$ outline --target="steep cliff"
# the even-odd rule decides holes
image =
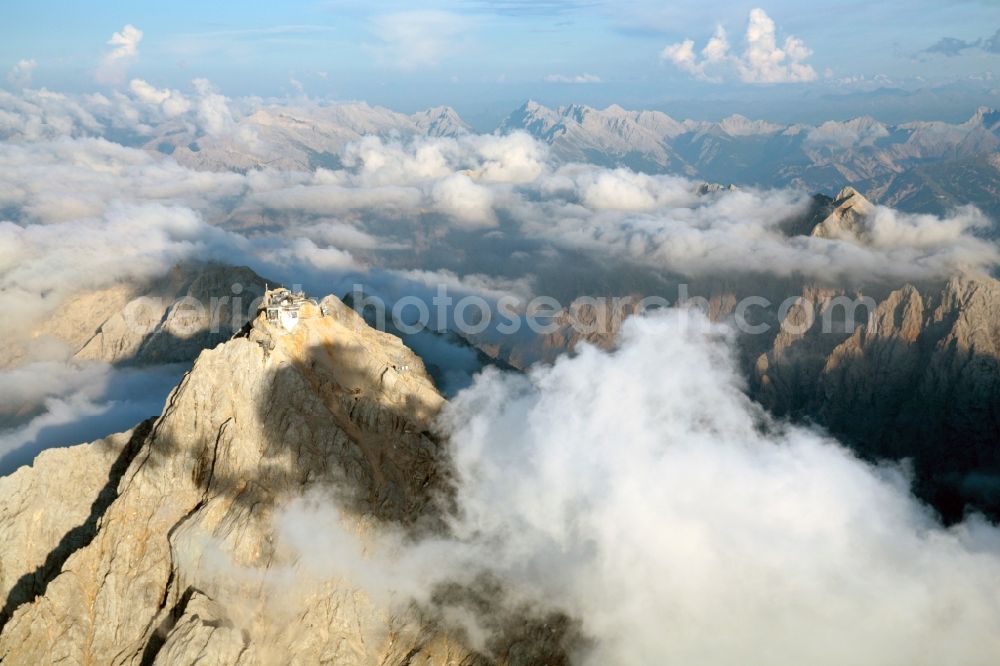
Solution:
[[[118,436],[101,443],[48,452],[0,486],[8,509],[0,525],[20,545],[3,549],[0,581],[6,590],[27,571],[39,572],[30,592],[9,598],[0,635],[0,659],[6,664],[87,663],[99,664],[472,663],[480,659],[430,612],[371,599],[355,580],[299,575],[296,556],[276,538],[275,512],[309,492],[323,492],[343,508],[344,528],[363,540],[382,524],[415,534],[441,529],[440,511],[447,503],[447,474],[440,448],[427,429],[443,403],[419,359],[395,337],[369,328],[355,312],[330,296],[321,305],[305,302],[292,332],[271,326],[262,315],[239,337],[203,353],[171,395],[161,416],[137,437]],[[507,663],[559,662],[558,652],[543,652],[554,642],[547,633],[540,649],[498,646],[493,657]],[[38,568],[67,529],[84,519],[96,526],[86,538],[62,544],[54,565]],[[61,516],[51,519],[43,494],[68,483],[76,483],[80,494],[50,508]],[[23,537],[43,515],[47,526],[34,540]],[[105,496],[85,515],[94,491]]]
[[[909,458],[914,462],[919,491],[950,519],[959,519],[967,502],[1000,516],[1000,282],[984,277],[956,276],[940,289],[902,286],[880,301],[867,322],[862,322],[846,336],[824,333],[821,320],[801,335],[778,335],[772,349],[758,358],[753,379],[754,396],[775,413],[817,420],[869,458]],[[817,312],[825,306],[816,301]]]

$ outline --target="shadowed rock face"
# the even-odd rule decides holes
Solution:
[[[776,308],[754,310],[757,319],[772,325],[767,334],[740,336],[739,355],[746,374],[748,393],[775,415],[823,426],[866,459],[912,460],[917,494],[936,508],[947,522],[958,521],[969,507],[985,512],[994,519],[1000,519],[1000,282],[985,276],[956,276],[943,285],[906,285],[890,291],[872,291],[873,310],[859,306],[851,324],[837,299],[867,294],[811,285],[802,286],[799,303],[788,309],[780,327]],[[525,366],[536,360],[549,361],[582,343],[611,348],[621,322],[635,310],[639,297],[621,298],[617,307],[575,304],[555,319],[560,328],[517,348],[485,348],[514,364]],[[730,321],[741,292],[706,291],[707,314],[715,321]],[[570,316],[578,324],[598,323],[593,334],[569,324]],[[824,333],[824,321],[831,323]]]
[[[361,537],[386,524],[413,534],[440,530],[448,501],[447,465],[428,427],[443,403],[420,360],[395,337],[370,329],[355,312],[329,296],[326,316],[310,302],[301,307],[299,324],[290,332],[275,329],[261,316],[244,335],[202,353],[118,474],[113,501],[100,508],[90,540],[72,547],[36,594],[9,600],[9,618],[0,634],[0,659],[6,664],[79,663],[112,664],[192,663],[233,664],[310,663],[472,663],[495,660],[505,663],[561,663],[568,624],[548,621],[562,630],[533,631],[530,619],[517,618],[511,640],[489,645],[492,658],[472,652],[435,612],[384,607],[350,580],[296,577],[294,557],[275,539],[274,513],[291,500],[317,488],[338,498],[347,528]],[[103,443],[45,453],[43,467],[19,471],[20,494],[38,502],[48,485],[64,483],[75,455],[94,459],[92,476],[107,481],[115,455],[101,455]],[[3,550],[3,584],[35,565],[61,535],[54,521],[43,542]],[[87,513],[75,504],[64,522],[69,526]],[[455,604],[468,596],[456,590],[441,590]],[[14,535],[26,519],[22,514],[10,520]]]
[[[68,356],[77,361],[102,361],[119,365],[141,365],[191,361],[203,349],[214,346],[226,340],[242,327],[252,306],[264,294],[265,280],[248,268],[214,263],[180,263],[162,277],[147,283],[120,283],[107,288],[76,294],[31,332],[31,345],[50,338],[68,349]],[[0,367],[15,367],[26,359],[26,350],[15,344],[0,355]]]
[[[202,349],[209,348],[224,341],[241,328],[252,303],[263,296],[265,280],[248,268],[227,266],[219,264],[177,265],[169,274],[133,297],[120,308],[100,323],[95,332],[74,355],[75,359],[137,364],[178,362],[193,359]]]
[[[752,376],[751,393],[776,414],[812,420],[826,427],[867,458],[912,459],[918,492],[950,521],[960,519],[967,505],[985,511],[995,518],[1000,517],[1000,282],[987,278],[955,277],[942,289],[921,289],[908,284],[892,292],[878,304],[869,323],[861,323],[847,336],[824,335],[817,325],[800,335],[778,335],[771,350],[757,358]],[[824,305],[817,300],[813,305],[819,312]]]

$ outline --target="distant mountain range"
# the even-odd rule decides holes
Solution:
[[[155,137],[145,143],[145,147],[170,154],[182,164],[196,168],[244,170],[264,166],[283,169],[307,169],[339,166],[339,152],[349,143],[365,136],[454,136],[471,130],[451,107],[437,107],[409,115],[359,102],[319,106],[262,106],[239,120],[236,130],[213,135],[195,132],[188,124],[178,121],[159,127]]]
[[[577,105],[551,109],[530,101],[511,113],[499,126],[500,133],[523,130],[550,145],[556,157],[569,161],[584,161],[657,173],[676,173],[712,182],[762,186],[799,186],[814,191],[834,191],[851,184],[877,202],[916,212],[938,212],[970,202],[1000,219],[1000,155],[1000,112],[983,107],[961,125],[929,120],[889,126],[867,115],[842,122],[829,121],[819,125],[779,124],[732,115],[719,122],[678,121],[659,111],[628,111],[615,104],[603,110]]]
[[[497,134],[523,131],[550,146],[553,156],[560,161],[579,161],[652,173],[673,173],[713,183],[769,187],[798,186],[813,192],[834,192],[849,184],[876,202],[913,212],[941,213],[964,204],[974,204],[997,221],[1000,214],[1000,112],[983,106],[965,122],[917,121],[891,125],[866,116],[814,125],[777,123],[732,115],[718,122],[675,119],[660,111],[630,111],[614,104],[602,110],[583,105],[550,108],[530,100],[508,115],[496,129]],[[263,105],[237,120],[236,131],[208,135],[178,121],[165,123],[143,144],[149,149],[171,154],[181,163],[194,168],[243,170],[266,166],[285,169],[307,169],[340,166],[341,152],[348,143],[367,137],[458,136],[472,130],[451,107],[437,107],[409,115],[359,102],[329,105]]]

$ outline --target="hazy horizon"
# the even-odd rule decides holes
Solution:
[[[743,2],[723,3],[706,12],[674,3],[668,7],[639,0],[624,3],[541,1],[437,2],[415,10],[405,3],[293,2],[271,9],[249,4],[240,12],[188,3],[163,8],[110,4],[84,8],[71,3],[43,2],[5,8],[6,24],[14,28],[0,47],[0,67],[8,73],[5,87],[34,86],[69,92],[114,91],[135,77],[159,87],[189,90],[193,79],[206,78],[228,96],[301,97],[328,100],[361,100],[406,112],[441,105],[452,106],[479,131],[491,129],[505,114],[529,98],[551,106],[581,103],[603,108],[614,102],[628,108],[661,110],[675,117],[717,120],[732,113],[784,122],[814,122],[869,114],[885,122],[937,119],[951,121],[967,118],[978,104],[1000,105],[1000,89],[993,73],[1000,62],[1000,20],[987,2],[932,3],[830,3],[804,14],[791,2],[773,2],[762,8]],[[49,17],[60,29],[41,29]]]

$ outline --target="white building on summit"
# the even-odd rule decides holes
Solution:
[[[293,292],[284,288],[278,288],[266,292],[264,299],[264,307],[268,322],[274,325],[279,325],[287,331],[293,330],[299,321],[301,306],[308,300],[303,292]]]
[[[269,324],[273,326],[279,326],[290,333],[302,319],[325,317],[331,314],[329,308],[326,303],[319,303],[316,299],[307,297],[303,292],[290,290],[282,287],[273,289],[265,289],[263,304],[258,312],[263,311]]]

